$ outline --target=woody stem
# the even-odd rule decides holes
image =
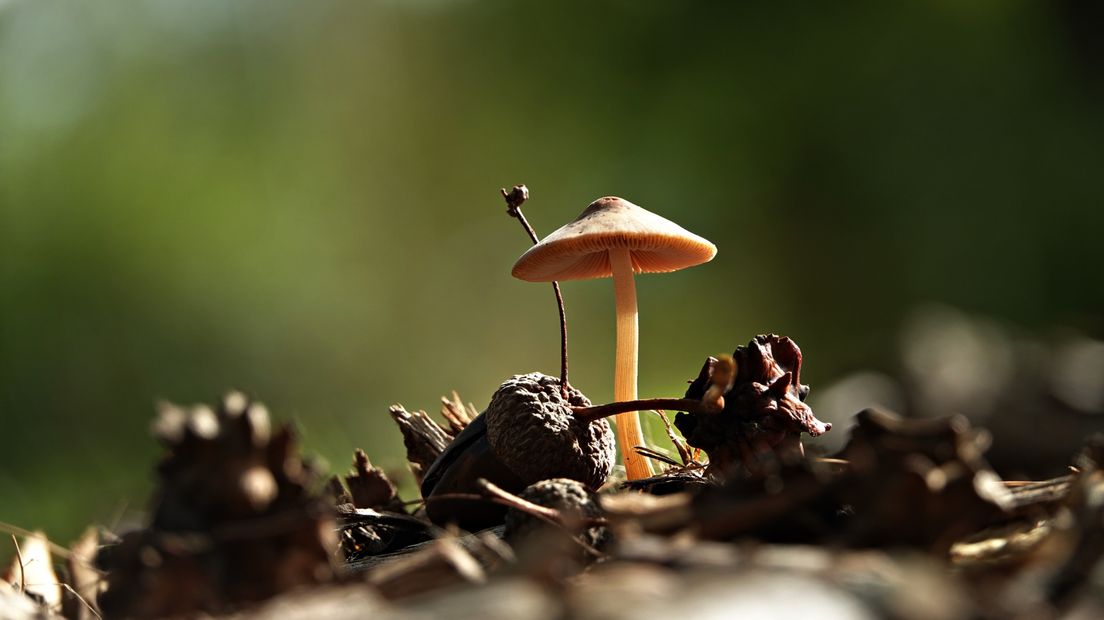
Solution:
[[[563,296],[558,282],[553,280],[552,285],[557,302],[560,324],[561,346],[561,394],[564,400],[568,400],[568,363],[567,326]],[[501,192],[507,203],[507,213],[519,220],[534,245],[539,243],[539,239],[520,209],[528,195],[528,190],[521,186],[516,186],[510,193],[502,188]]]
[[[588,422],[623,413],[654,410],[666,410],[696,413],[715,413],[718,409],[696,399],[655,398],[629,401],[622,401],[586,407],[572,407],[572,411],[576,417]]]

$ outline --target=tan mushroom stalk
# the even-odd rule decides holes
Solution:
[[[637,400],[638,393],[639,330],[634,271],[629,250],[624,248],[609,249],[609,260],[614,281],[616,329],[614,387],[614,400],[619,401]],[[622,449],[627,478],[633,480],[647,477],[652,474],[649,461],[633,448],[644,444],[638,411],[619,414],[615,417],[617,437]]]
[[[615,399],[619,401],[635,400],[637,396],[638,342],[638,317],[634,274],[674,271],[709,261],[716,255],[716,248],[712,243],[651,212],[621,198],[605,197],[594,202],[575,220],[552,233],[520,257],[513,269],[513,276],[526,281],[578,280],[610,277],[614,278],[616,318]],[[617,414],[617,435],[629,480],[644,478],[651,474],[648,461],[632,448],[644,444],[637,411]]]

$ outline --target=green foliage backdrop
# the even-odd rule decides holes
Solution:
[[[713,240],[721,250],[714,263],[677,274],[640,278],[642,396],[678,395],[706,355],[730,350],[759,332],[793,335],[807,353],[807,379],[814,387],[852,368],[889,363],[902,314],[919,302],[938,300],[1032,329],[1058,324],[1103,332],[1104,278],[1100,272],[1104,154],[1104,56],[1082,2],[981,2],[751,3],[413,0],[388,2],[172,1],[103,3],[0,1],[0,520],[70,536],[92,518],[108,522],[121,507],[142,508],[158,447],[146,435],[155,399],[207,402],[233,386],[260,396],[279,418],[297,421],[309,450],[342,468],[357,446],[388,467],[401,468],[401,440],[385,414],[389,403],[435,409],[438,396],[454,389],[481,408],[504,377],[533,370],[557,371],[558,333],[550,289],[510,279],[509,267],[529,243],[505,213],[496,189],[524,181],[533,193],[526,210],[538,233],[548,233],[602,194],[620,194]],[[608,281],[566,284],[574,382],[595,401],[609,401],[612,390],[612,291]]]

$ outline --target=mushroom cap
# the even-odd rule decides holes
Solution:
[[[604,197],[593,202],[573,221],[550,234],[523,254],[513,266],[512,276],[528,281],[578,280],[612,277],[608,249],[629,248],[634,273],[671,272],[710,261],[716,254],[716,247],[709,241],[660,216],[619,197]]]

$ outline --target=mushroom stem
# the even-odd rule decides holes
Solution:
[[[615,291],[616,322],[615,377],[614,397],[616,401],[633,401],[637,399],[638,337],[638,315],[633,268],[629,250],[625,248],[609,249],[609,254]],[[638,413],[634,410],[617,414],[615,418],[618,442],[620,446],[626,471],[626,476],[629,481],[650,477],[652,473],[647,459],[637,453],[633,448],[644,445]]]

